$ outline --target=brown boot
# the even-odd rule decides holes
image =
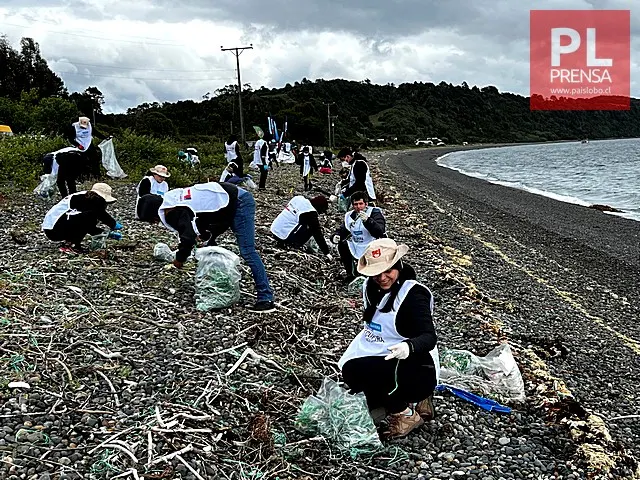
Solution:
[[[407,435],[416,428],[422,425],[424,422],[416,410],[412,410],[412,414],[408,415],[404,413],[391,414],[388,418],[388,430],[384,432],[384,437],[387,439],[400,438]]]
[[[431,395],[417,404],[415,408],[416,411],[424,421],[429,421],[435,419],[435,409],[432,400],[432,395]]]

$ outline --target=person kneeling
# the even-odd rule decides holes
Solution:
[[[333,260],[329,249],[323,234],[322,228],[319,222],[319,215],[325,213],[328,208],[328,202],[327,198],[321,195],[317,196],[310,200],[301,195],[292,198],[282,212],[276,217],[271,226],[271,231],[274,235],[283,245],[295,248],[302,248],[313,237],[318,245],[323,254],[325,254],[329,260]]]
[[[384,434],[387,438],[403,437],[435,415],[432,398],[439,376],[439,362],[436,333],[433,320],[433,297],[429,289],[416,281],[416,274],[413,268],[402,260],[409,248],[405,245],[397,245],[393,239],[374,240],[367,248],[358,263],[358,272],[367,277],[363,287],[364,307],[363,321],[365,327],[354,339],[338,362],[345,382],[353,393],[364,392],[370,412],[375,421],[388,414],[387,421],[388,427]]]
[[[95,183],[90,191],[84,191],[72,194],[66,197],[48,211],[42,224],[42,230],[50,241],[62,241],[66,243],[60,250],[66,252],[80,249],[82,240],[88,234],[94,236],[106,233],[96,225],[101,222],[110,228],[109,238],[118,240],[122,239],[122,234],[113,230],[122,230],[122,225],[111,217],[106,211],[107,205],[116,201],[111,195],[112,190],[110,186],[104,183]]]
[[[355,277],[355,264],[359,260],[370,243],[379,238],[386,237],[386,220],[380,208],[368,206],[368,195],[364,192],[355,192],[351,197],[352,210],[346,213],[343,224],[335,233],[332,239],[333,243],[337,244],[337,248],[346,273],[345,281],[350,283]]]

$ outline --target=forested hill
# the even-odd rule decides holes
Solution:
[[[336,115],[334,145],[362,143],[364,138],[383,138],[390,143],[396,138],[398,144],[411,144],[420,138],[437,137],[448,143],[475,142],[506,142],[590,139],[640,136],[640,101],[632,101],[632,110],[627,112],[553,112],[529,111],[529,98],[508,93],[500,93],[493,85],[483,88],[453,85],[442,82],[437,85],[419,82],[391,85],[377,85],[368,81],[322,80],[311,81],[305,80],[280,88],[242,91],[246,135],[253,135],[252,125],[261,126],[266,132],[267,114],[274,116],[280,129],[286,117],[291,138],[319,145],[327,143],[327,103],[336,102],[330,106],[332,115]],[[111,115],[108,120],[109,124],[169,134],[176,132],[187,135],[195,132],[206,135],[226,136],[230,131],[232,121],[234,130],[238,132],[237,87],[230,86],[215,92],[214,98],[198,102],[187,101],[161,104],[145,104],[131,110],[125,115]]]
[[[304,80],[275,89],[243,87],[243,108],[247,137],[252,138],[254,124],[267,131],[267,115],[275,117],[279,129],[288,120],[289,138],[318,145],[326,145],[328,141],[327,102],[334,117],[334,145],[365,144],[367,139],[385,139],[385,144],[412,144],[418,139],[437,137],[448,143],[506,142],[591,139],[621,137],[640,137],[640,101],[632,100],[632,111],[531,112],[528,97],[499,92],[494,86],[470,88],[466,83],[456,86],[443,82],[438,84],[417,82],[398,85],[376,85],[367,80],[359,82],[342,80]],[[23,38],[19,50],[13,49],[4,37],[0,37],[0,124],[9,124],[16,133],[58,134],[64,125],[80,113],[95,118],[98,127],[109,133],[128,128],[136,133],[183,140],[201,137],[225,139],[232,130],[239,134],[239,124],[237,87],[232,85],[215,91],[212,96],[201,101],[143,104],[131,109],[125,114],[102,114],[102,105],[109,102],[95,85],[82,92],[68,93],[61,79],[51,71],[40,53],[38,44],[29,38]]]

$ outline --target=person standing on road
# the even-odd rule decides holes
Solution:
[[[367,248],[358,263],[358,272],[367,277],[363,287],[364,309],[363,318],[364,328],[354,339],[338,362],[345,382],[350,388],[352,393],[364,392],[372,416],[376,422],[388,414],[388,428],[384,434],[387,438],[404,437],[427,420],[433,419],[435,415],[432,399],[433,392],[438,382],[440,368],[437,345],[437,337],[433,320],[433,297],[429,289],[417,281],[415,270],[402,259],[408,251],[407,245],[399,245],[390,238],[374,240]]]

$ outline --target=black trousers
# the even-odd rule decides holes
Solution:
[[[364,392],[370,411],[377,408],[385,408],[388,413],[398,413],[406,409],[409,403],[418,403],[432,394],[436,386],[435,367],[422,358],[408,358],[404,360],[386,360],[381,356],[370,356],[350,360],[342,367],[342,374],[345,382],[350,388],[352,394]]]
[[[80,245],[83,239],[88,233],[96,230],[98,221],[97,214],[90,212],[82,212],[75,215],[68,216],[65,214],[57,221],[52,229],[48,230],[44,230],[45,235],[52,241],[65,241],[75,245]]]
[[[307,175],[303,177],[304,183],[304,190],[306,191],[311,190],[312,187],[311,178],[310,174],[307,174]]]
[[[261,164],[260,169],[259,189],[265,189],[266,187],[266,182],[268,174],[268,168],[266,171],[262,165]]]
[[[82,158],[83,165],[81,178],[87,180],[97,180],[101,179],[101,173],[100,166],[102,162],[102,153],[100,149],[92,144],[82,153],[83,159]]]
[[[356,265],[356,261],[352,255],[349,249],[348,245],[346,241],[339,242],[337,247],[340,258],[345,270],[348,277],[355,277],[357,272],[355,267]]]
[[[312,233],[308,226],[299,224],[289,235],[286,240],[283,241],[284,244],[295,248],[301,248],[311,239]]]
[[[60,193],[63,198],[70,194],[77,192],[76,181],[77,174],[75,166],[70,163],[72,162],[63,161],[59,165],[57,180],[57,185]]]

